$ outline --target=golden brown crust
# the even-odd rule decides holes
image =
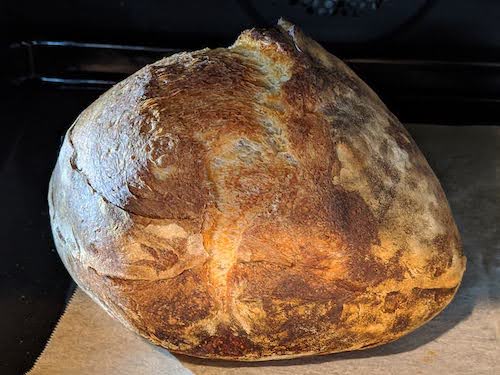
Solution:
[[[372,91],[352,71],[286,21],[273,30],[245,30],[231,48],[177,54],[146,67],[112,88],[82,113],[67,134],[50,184],[49,201],[54,238],[62,260],[79,285],[109,312],[133,330],[172,351],[200,357],[245,360],[275,359],[360,349],[395,340],[431,319],[451,301],[466,267],[458,232],[441,186],[409,134]]]

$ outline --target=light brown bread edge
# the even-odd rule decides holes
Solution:
[[[416,329],[441,311],[454,296],[466,267],[459,235],[442,188],[411,136],[378,98],[348,67],[286,21],[281,21],[276,29],[244,31],[232,47],[177,54],[147,66],[106,92],[79,116],[67,133],[50,183],[49,202],[52,229],[58,252],[77,284],[109,313],[131,329],[171,351],[199,357],[249,361],[287,358],[362,349],[390,342]]]

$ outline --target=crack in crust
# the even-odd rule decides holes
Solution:
[[[256,126],[261,126],[258,136],[265,140],[266,145],[259,144],[259,138],[243,136],[234,143],[229,143],[229,148],[220,147],[218,152],[211,153],[207,164],[211,183],[217,187],[216,197],[225,196],[224,200],[216,199],[214,203],[218,209],[211,214],[211,220],[206,222],[203,232],[205,246],[210,255],[209,267],[216,298],[221,301],[220,321],[229,325],[234,318],[249,331],[248,324],[234,311],[231,289],[228,285],[228,278],[230,271],[237,262],[237,253],[243,233],[254,217],[264,209],[258,205],[251,208],[245,205],[245,201],[255,201],[256,194],[261,194],[258,183],[251,182],[254,165],[261,164],[264,156],[274,153],[275,158],[280,153],[285,153],[288,157],[285,161],[291,163],[296,162],[292,155],[287,153],[288,145],[285,126],[276,119],[280,112],[279,108],[272,103],[279,100],[281,87],[289,78],[290,72],[282,69],[276,70],[270,57],[263,54],[259,45],[250,45],[236,42],[230,49],[231,53],[245,58],[245,65],[250,66],[252,70],[246,73],[253,78],[244,80],[257,87],[250,101],[250,116],[255,118]],[[247,166],[250,173],[246,182],[247,197],[240,195],[232,198],[231,193],[237,183],[241,184],[241,175]],[[253,121],[247,118],[247,127]],[[240,194],[245,193],[238,185]]]

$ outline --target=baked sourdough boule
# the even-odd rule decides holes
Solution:
[[[50,183],[49,204],[54,239],[62,260],[78,285],[108,312],[132,330],[171,351],[199,357],[241,360],[277,359],[362,349],[393,341],[422,325],[445,307],[457,291],[465,266],[459,235],[441,186],[410,135],[379,99],[348,67],[290,24],[282,20],[276,29],[244,31],[232,47],[177,54],[149,65],[113,87],[85,110],[68,130]]]

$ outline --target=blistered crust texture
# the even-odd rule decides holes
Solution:
[[[136,332],[171,351],[200,357],[242,360],[276,359],[361,349],[393,341],[428,321],[450,302],[466,268],[459,235],[441,186],[409,134],[378,98],[351,70],[290,24],[282,21],[276,29],[244,31],[232,47],[178,54],[149,65],[109,90],[81,114],[67,133],[50,183],[49,202],[53,233],[60,256],[77,283],[108,312]]]

